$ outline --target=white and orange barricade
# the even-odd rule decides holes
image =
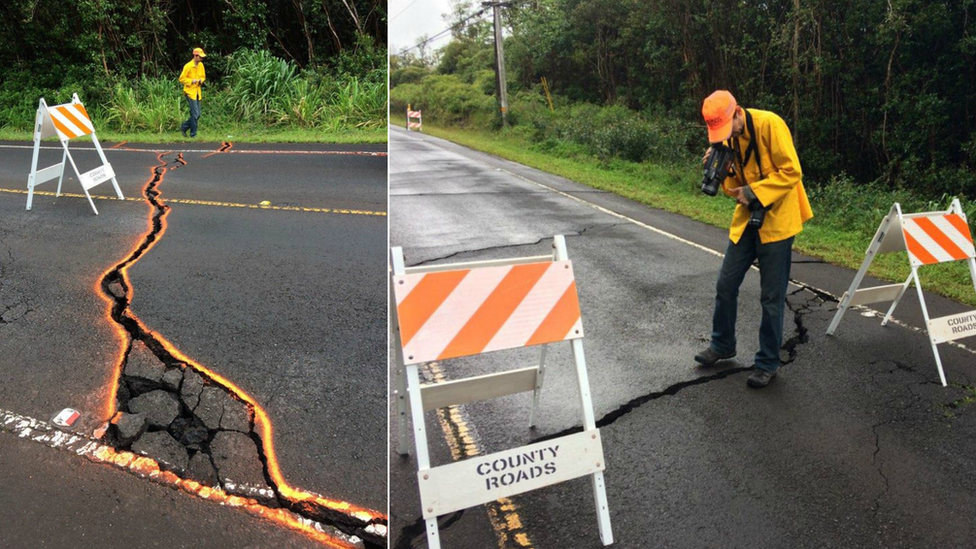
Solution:
[[[89,193],[90,189],[107,180],[111,180],[118,199],[124,199],[111,165],[107,160],[95,134],[94,126],[88,113],[76,94],[72,94],[72,102],[49,107],[43,98],[40,99],[35,121],[33,158],[28,181],[28,194],[26,210],[31,210],[34,191],[35,187],[47,181],[58,178],[58,185],[56,195],[60,196],[66,160],[70,163],[95,214],[99,214]],[[70,140],[85,135],[90,135],[102,165],[84,173],[80,173],[69,151],[68,144]],[[37,166],[41,140],[56,135],[65,151],[60,163],[38,170]]]
[[[407,112],[407,122],[406,127],[407,131],[416,130],[414,131],[422,132],[422,111],[418,110],[412,110],[411,105],[408,104],[406,114]]]
[[[955,199],[947,211],[903,214],[899,204],[895,203],[881,224],[866,253],[866,258],[848,290],[843,296],[837,311],[827,330],[828,336],[833,334],[845,312],[850,306],[889,301],[893,301],[881,324],[886,325],[899,302],[910,285],[914,281],[942,385],[947,385],[938,348],[940,344],[976,335],[976,311],[930,319],[917,271],[922,266],[954,261],[966,261],[976,290],[976,251],[971,230],[959,200]],[[863,288],[859,287],[873,259],[878,253],[906,251],[912,271],[904,283]]]
[[[401,247],[391,249],[391,326],[395,342],[399,454],[408,454],[407,410],[413,425],[422,513],[426,524],[428,547],[439,549],[438,516],[584,476],[592,477],[599,531],[604,546],[613,543],[604,479],[605,462],[600,432],[596,427],[582,342],[583,330],[572,262],[568,260],[564,236],[555,236],[553,255],[405,268]],[[430,464],[424,416],[425,411],[524,392],[534,392],[529,425],[533,426],[543,384],[547,346],[564,342],[571,346],[581,399],[583,432],[435,467]],[[419,366],[423,363],[529,346],[541,346],[539,364],[524,368],[437,383],[420,385]]]

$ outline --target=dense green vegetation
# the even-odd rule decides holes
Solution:
[[[386,111],[386,3],[381,0],[325,0],[321,2],[254,0],[158,0],[138,1],[68,0],[56,3],[33,0],[14,0],[0,4],[0,97],[0,138],[29,138],[38,99],[43,96],[50,105],[65,102],[77,92],[93,116],[103,138],[172,139],[179,136],[179,126],[188,114],[177,77],[195,45],[208,51],[200,139],[256,139],[372,141],[382,140]]]
[[[437,52],[412,50],[391,58],[391,112],[400,118],[408,103],[424,111],[424,131],[719,226],[727,226],[733,203],[699,193],[701,151],[708,145],[700,113],[701,100],[715,89],[730,89],[743,105],[779,112],[792,129],[816,216],[796,242],[799,250],[838,264],[857,267],[881,219],[896,200],[908,211],[944,210],[953,197],[960,197],[971,221],[976,219],[976,41],[975,2],[935,3],[898,0],[848,3],[841,9],[824,3],[663,0],[527,0],[505,10],[510,128],[501,130],[495,94],[494,58],[490,19],[481,16],[453,29],[453,40]],[[923,270],[924,287],[976,305],[966,267],[953,263]],[[900,283],[908,273],[907,261],[895,253],[877,260],[871,274]],[[462,1],[452,17],[456,23],[480,8]],[[552,91],[552,110],[540,82],[545,76]]]
[[[504,11],[511,123],[532,128],[534,141],[562,140],[578,144],[599,155],[650,161],[673,158],[672,145],[688,144],[688,158],[698,155],[704,140],[699,111],[702,98],[715,89],[730,89],[742,104],[778,112],[790,124],[808,181],[821,183],[845,173],[859,182],[877,181],[882,187],[912,189],[934,198],[944,193],[976,196],[976,2],[925,2],[918,0],[856,1],[840,4],[791,0],[740,3],[729,0],[522,0]],[[419,105],[439,124],[496,125],[490,20],[485,16],[455,28],[453,40],[436,54],[418,55],[416,49],[391,60],[392,110],[400,113],[408,101]],[[539,82],[543,76],[550,82],[557,111],[551,117]],[[464,0],[453,17],[457,21],[480,8]],[[606,116],[592,105],[618,109]]]

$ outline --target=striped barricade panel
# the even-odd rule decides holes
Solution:
[[[68,140],[85,135],[89,135],[94,131],[94,127],[84,106],[80,103],[69,103],[66,104],[48,107],[48,112],[54,125],[59,137],[63,140]]]
[[[394,276],[394,289],[404,358],[406,365],[580,338],[583,334],[577,291],[571,261],[556,261],[436,272],[398,275]]]
[[[420,118],[422,113],[421,111],[408,111],[408,117],[411,118]]]
[[[902,221],[902,228],[911,263],[915,266],[962,260],[976,257],[971,231],[964,217],[957,214],[936,214],[916,217],[905,217]]]

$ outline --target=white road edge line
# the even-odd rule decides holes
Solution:
[[[64,451],[83,457],[97,464],[107,464],[139,478],[146,478],[153,482],[156,475],[151,473],[147,475],[137,473],[133,470],[107,461],[98,457],[100,453],[113,453],[115,449],[81,433],[73,433],[61,430],[44,421],[22,415],[0,408],[0,437],[5,430],[17,438],[25,439],[53,449]],[[352,543],[361,545],[359,537],[347,535],[316,521],[291,513],[295,520],[322,533],[334,536]],[[250,497],[256,494],[266,497],[273,495],[273,491],[241,483],[227,483],[228,488]],[[209,499],[199,493],[188,493],[200,499]],[[222,506],[230,506],[222,502],[217,502]],[[220,490],[219,486],[214,486],[213,490]],[[161,461],[150,457],[154,461]]]
[[[725,254],[637,220],[604,207],[506,169],[497,167],[483,160],[479,161],[495,170],[503,172],[568,198],[604,213],[633,224],[645,229],[713,255],[720,258],[724,258]],[[840,298],[832,293],[801,281],[793,282],[792,278],[790,283],[798,288],[807,288],[831,297],[839,302]],[[918,333],[927,334],[926,330],[907,323],[892,316],[888,322]],[[866,316],[879,316],[883,318],[885,313],[863,305],[850,306],[850,309],[859,310]],[[976,355],[976,349],[951,340],[947,344]],[[468,149],[481,154],[487,154],[473,149]],[[757,267],[753,264],[752,269],[758,271]],[[451,142],[456,145],[466,148],[462,145]]]

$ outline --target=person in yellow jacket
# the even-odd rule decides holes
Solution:
[[[196,137],[198,126],[198,120],[200,116],[200,102],[202,98],[201,87],[206,78],[205,70],[202,60],[206,55],[203,49],[198,47],[193,50],[193,59],[185,64],[179,78],[179,82],[183,84],[183,90],[189,106],[189,118],[181,126],[181,134],[186,138],[188,129],[191,137]]]
[[[711,145],[726,143],[736,152],[732,170],[723,183],[723,192],[737,201],[729,233],[730,240],[718,278],[711,341],[708,348],[695,356],[697,362],[708,365],[736,356],[736,334],[737,300],[740,285],[754,260],[759,260],[762,314],[759,333],[760,348],[755,356],[755,369],[747,380],[749,387],[762,388],[770,383],[780,365],[780,349],[782,344],[786,293],[790,276],[792,247],[795,236],[802,231],[803,224],[814,216],[802,183],[802,172],[789,128],[780,116],[768,111],[741,108],[729,91],[718,90],[704,100],[702,109]],[[764,221],[758,229],[750,223],[751,205],[765,209]]]

